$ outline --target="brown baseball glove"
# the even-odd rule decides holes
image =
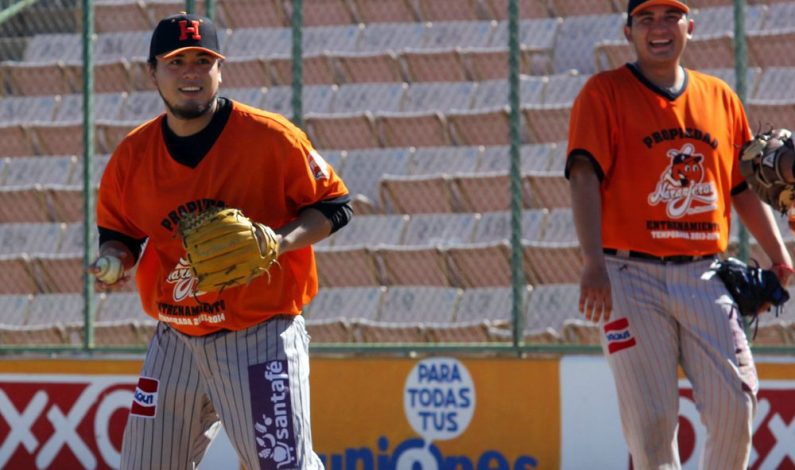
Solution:
[[[782,170],[786,164],[791,167],[795,161],[795,148],[793,147],[792,132],[786,129],[776,129],[767,132],[758,134],[743,146],[740,157],[740,169],[749,185],[762,201],[770,205],[783,214],[789,209],[795,199],[795,184],[785,181]]]
[[[232,208],[215,208],[196,214],[192,214],[183,218],[179,224],[179,230],[193,274],[198,280],[195,291],[211,292],[220,291],[226,288],[249,283],[252,279],[267,272],[279,256],[279,244],[275,234],[270,227],[250,220],[240,210]]]

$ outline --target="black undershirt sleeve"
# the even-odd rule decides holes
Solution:
[[[110,241],[118,241],[124,244],[134,256],[134,260],[137,262],[141,252],[143,244],[147,239],[136,239],[116,231],[102,227],[98,227],[99,237],[99,243],[100,247],[104,243]]]
[[[337,198],[320,201],[304,208],[311,208],[320,211],[325,217],[329,219],[332,225],[331,233],[335,232],[346,225],[353,216],[353,210],[351,204],[351,199],[349,195],[345,195]]]

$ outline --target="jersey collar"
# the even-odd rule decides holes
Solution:
[[[634,63],[627,63],[626,65],[633,74],[648,88],[655,93],[665,98],[669,101],[674,101],[686,91],[689,81],[689,74],[687,69],[683,67],[684,75],[684,80],[681,89],[676,93],[672,93],[668,90],[659,87],[648,80],[640,71]]]

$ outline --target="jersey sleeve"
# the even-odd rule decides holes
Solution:
[[[337,198],[348,194],[348,190],[343,181],[332,167],[312,145],[307,136],[300,129],[296,129],[295,138],[292,142],[288,162],[287,183],[286,187],[288,200],[297,208],[301,208],[325,200]]]
[[[123,146],[119,146],[111,157],[101,178],[97,201],[97,226],[123,234],[133,239],[143,239],[148,236],[136,227],[127,217],[124,210],[122,169],[120,161],[125,151]]]
[[[584,86],[575,100],[571,111],[567,152],[566,173],[567,178],[571,156],[579,154],[584,155],[591,160],[600,179],[611,170],[615,153],[614,144],[610,129],[615,129],[609,98],[606,93],[603,85],[592,77]]]

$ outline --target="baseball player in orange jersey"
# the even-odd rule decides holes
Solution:
[[[313,450],[310,428],[308,338],[300,312],[318,290],[312,245],[346,224],[351,216],[348,192],[343,182],[312,146],[305,134],[283,117],[218,96],[222,59],[214,26],[208,18],[181,14],[162,19],[153,32],[149,55],[150,75],[164,102],[167,112],[132,131],[114,151],[101,182],[97,210],[100,244],[99,259],[88,268],[103,286],[122,281],[124,272],[137,263],[136,283],[144,310],[159,322],[147,353],[124,434],[121,461],[122,469],[185,469],[197,467],[221,422],[247,469],[318,469],[323,467]],[[268,275],[255,278],[249,284],[208,293],[194,292],[195,281],[177,231],[180,219],[215,205],[240,209],[250,218],[275,229],[280,256]]]
[[[570,182],[575,223],[584,258],[579,308],[586,318],[601,325],[602,345],[615,380],[623,430],[635,469],[681,468],[677,449],[678,395],[677,365],[681,365],[693,387],[695,400],[708,433],[700,468],[719,470],[745,469],[749,460],[758,376],[735,304],[717,276],[708,276],[711,261],[728,247],[731,203],[772,261],[778,276],[786,283],[792,264],[769,209],[748,188],[738,169],[738,153],[751,134],[741,102],[725,82],[680,66],[680,58],[694,27],[684,0],[629,0],[625,35],[636,50],[637,62],[592,77],[578,95],[571,114],[566,175]]]

